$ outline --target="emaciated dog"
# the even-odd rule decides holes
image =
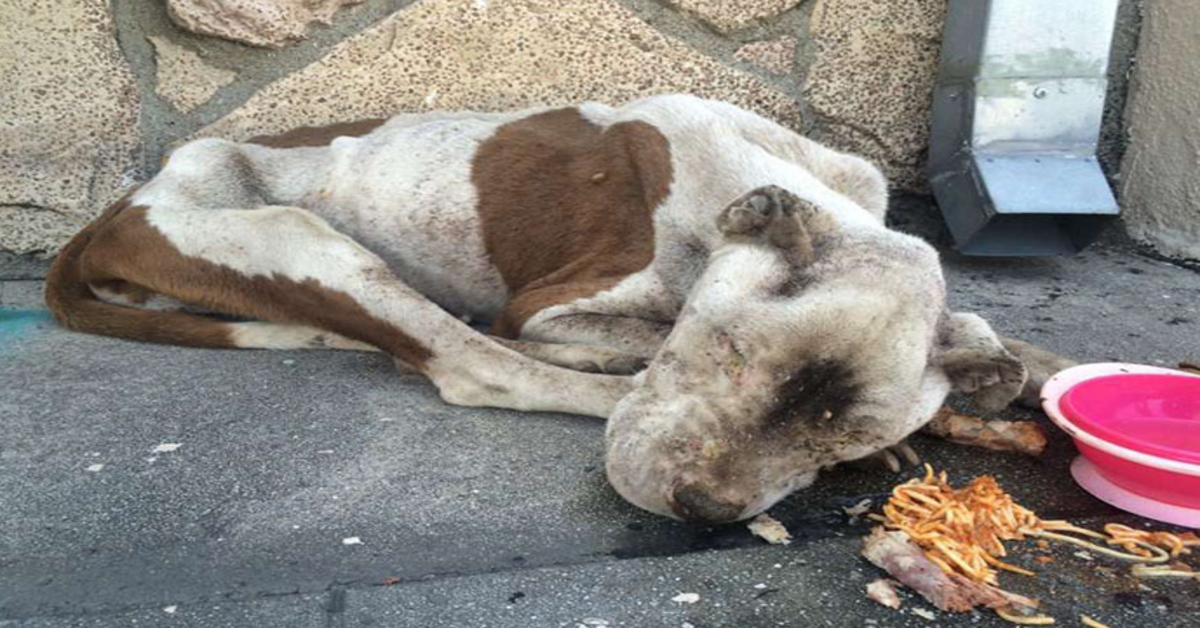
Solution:
[[[46,300],[59,321],[70,329],[136,340],[201,347],[378,349],[426,375],[450,404],[586,414],[607,419],[607,475],[618,493],[644,509],[688,521],[725,522],[753,516],[814,479],[820,468],[892,447],[927,422],[952,389],[968,392],[984,407],[998,408],[1023,394],[1033,397],[1057,358],[1022,343],[1004,341],[977,315],[948,311],[938,254],[925,242],[884,227],[888,185],[878,169],[860,158],[831,150],[737,106],[669,94],[615,108],[597,103],[505,113],[430,113],[307,129],[241,143],[214,139],[194,140],[175,151],[159,174],[95,219],[64,248],[47,279]],[[466,321],[490,323],[489,336]]]

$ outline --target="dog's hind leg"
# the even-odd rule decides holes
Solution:
[[[397,278],[381,259],[310,212],[296,207],[270,206],[248,209],[197,209],[130,205],[108,215],[62,264],[49,290],[58,318],[71,328],[132,339],[200,346],[255,346],[287,344],[279,338],[297,332],[297,327],[321,330],[379,348],[428,376],[448,402],[465,405],[566,412],[605,417],[632,386],[626,377],[579,373],[533,360],[506,348],[467,326]],[[100,302],[87,286],[121,281],[214,312],[291,326],[285,329],[226,322],[180,312],[153,311]]]
[[[238,348],[266,349],[275,350],[331,349],[377,352],[379,348],[329,331],[307,326],[259,321],[230,321],[225,325],[229,332],[231,345]],[[98,299],[111,304],[161,311],[176,311],[188,314],[210,315],[215,313],[191,307],[171,297],[153,293],[143,288],[124,281],[93,282],[87,286]]]
[[[672,324],[632,317],[569,311],[565,313],[530,321],[522,331],[520,339],[554,343],[577,343],[609,348],[627,355],[649,360],[658,352],[672,328]]]
[[[330,349],[374,352],[381,351],[378,347],[330,331],[308,326],[258,321],[229,322],[232,340],[238,348],[248,348],[282,350],[315,349]]]

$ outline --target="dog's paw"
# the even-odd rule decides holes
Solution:
[[[500,344],[534,359],[575,371],[613,375],[631,375],[645,369],[648,363],[648,358],[629,354],[616,349],[593,345],[562,343],[547,343],[531,341],[516,341],[504,339],[496,339]]]
[[[794,213],[795,209],[796,197],[782,188],[773,185],[758,188],[740,197],[724,209],[718,219],[718,226],[725,235],[745,235],[759,233],[772,223]]]
[[[952,349],[942,355],[943,369],[955,389],[970,395],[981,410],[996,411],[1004,408],[1021,394],[1028,375],[1022,362],[1002,348],[978,348]]]
[[[1054,374],[1076,365],[1075,361],[1040,348],[1029,343],[1013,339],[1003,338],[1002,342],[1006,349],[1022,362],[1028,372],[1028,378],[1017,401],[1025,406],[1033,408],[1041,408],[1040,391],[1042,387]]]
[[[717,228],[730,242],[764,244],[783,251],[796,263],[803,265],[812,261],[817,240],[833,235],[838,229],[838,223],[828,213],[820,211],[816,205],[779,186],[768,185],[757,188],[735,200],[720,213],[717,219]]]
[[[922,464],[922,460],[918,453],[906,441],[902,441],[891,447],[886,448],[864,459],[866,461],[880,464],[893,473],[898,473],[907,467],[916,467]]]
[[[587,347],[544,358],[548,361],[562,367],[582,372],[615,375],[632,375],[645,369],[649,360],[643,357],[626,354],[598,347]]]
[[[937,359],[955,390],[970,394],[981,409],[991,411],[1002,409],[1020,395],[1028,377],[1027,370],[1020,360],[1006,349],[990,326],[981,318],[973,314],[963,313],[951,313],[943,321]]]
[[[792,193],[778,186],[768,185],[754,190],[737,199],[723,210],[718,218],[717,225],[723,234],[740,239],[761,239],[776,246],[790,246],[800,237],[802,230],[797,213],[807,209],[807,203]]]

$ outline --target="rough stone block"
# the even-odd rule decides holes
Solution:
[[[168,15],[177,25],[194,33],[219,37],[255,46],[277,48],[304,38],[307,27],[312,22],[329,23],[332,15],[345,5],[358,4],[364,0],[167,0]]]
[[[669,4],[702,20],[724,34],[742,29],[761,21],[770,19],[798,5],[803,0],[664,0]]]
[[[0,2],[0,101],[0,249],[18,252],[53,251],[137,178],[139,93],[117,46],[109,3],[101,0],[58,0],[51,2],[28,0]]]
[[[660,33],[611,0],[426,0],[405,8],[333,48],[326,57],[262,89],[239,108],[200,132],[200,136],[222,136],[236,139],[298,127],[418,111],[471,109],[500,110],[594,100],[617,104],[648,95],[676,91],[723,99],[749,108],[794,128],[800,124],[797,102],[753,76],[721,64]]]
[[[147,38],[154,47],[157,72],[156,94],[169,102],[179,111],[186,114],[210,99],[217,90],[233,81],[238,73],[210,65],[198,54],[163,37],[151,36]]]
[[[816,56],[802,89],[806,102],[824,130],[821,139],[837,147],[867,156],[883,168],[894,186],[911,190],[925,190],[921,169],[925,159],[928,136],[928,119],[947,0],[820,0],[815,7],[810,26]]]
[[[736,58],[761,67],[775,74],[789,74],[793,68],[797,41],[795,37],[786,36],[776,39],[753,42],[742,45],[735,53]]]

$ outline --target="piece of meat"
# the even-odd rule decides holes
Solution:
[[[790,533],[782,523],[776,520],[765,513],[759,515],[748,524],[749,530],[755,535],[772,544],[780,544],[787,545],[791,543],[792,538]]]
[[[884,606],[894,609],[898,609],[901,605],[901,601],[896,590],[899,583],[890,579],[883,578],[874,581],[868,584],[866,588],[867,597],[872,600]]]
[[[1001,451],[1013,451],[1032,456],[1040,456],[1046,448],[1047,440],[1044,432],[1038,424],[1032,421],[1002,421],[996,420],[986,421],[981,418],[957,413],[944,405],[923,429],[925,433],[954,443],[991,449]]]
[[[905,533],[900,531],[888,531],[878,525],[865,540],[862,554],[867,560],[886,571],[897,580],[917,592],[942,611],[965,612],[977,606],[1002,609],[1015,614],[1030,614],[1039,605],[1036,601],[1008,592],[987,584],[976,582],[959,574],[948,574],[935,564],[926,558],[921,548],[911,541]]]

